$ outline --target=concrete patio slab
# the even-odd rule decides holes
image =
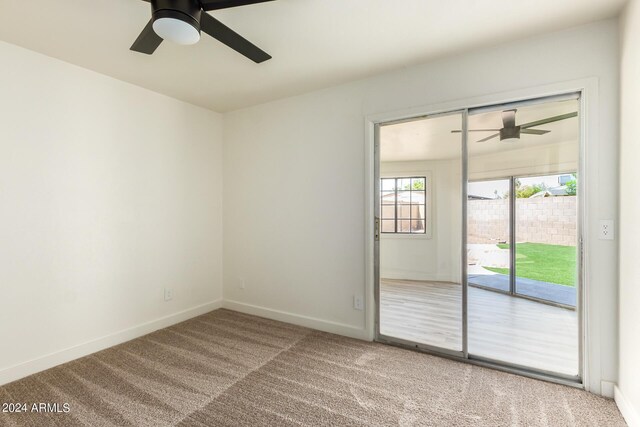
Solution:
[[[541,299],[568,306],[576,307],[576,288],[567,286],[524,278],[516,278],[516,283],[517,293],[526,296]],[[509,276],[501,274],[470,274],[468,280],[470,285],[475,285],[507,292],[509,291]]]

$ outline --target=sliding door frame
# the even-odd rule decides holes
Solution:
[[[583,290],[582,281],[583,277],[582,218],[582,207],[581,202],[585,186],[581,184],[578,191],[577,234],[577,264],[576,291],[577,295],[575,308],[578,316],[578,375],[567,375],[535,368],[523,366],[500,360],[469,354],[469,359],[503,366],[517,371],[537,373],[551,380],[564,383],[568,382],[582,386],[584,377],[583,324]],[[472,115],[543,104],[576,99],[578,107],[578,160],[577,170],[578,176],[584,176],[583,169],[583,152],[584,148],[582,131],[583,127],[582,102],[583,90],[575,90],[549,96],[534,97],[517,101],[477,107],[468,109],[468,114]],[[516,211],[515,180],[520,176],[528,176],[526,175],[511,175],[502,179],[509,179],[510,194],[509,201],[509,241],[510,247],[509,296],[529,299],[541,303],[549,303],[543,299],[529,298],[517,293],[516,272]],[[464,248],[468,246],[466,232],[463,236]],[[465,197],[462,205],[467,206],[468,201]],[[465,222],[467,221],[465,208]]]
[[[386,119],[382,116],[366,118],[367,133],[373,137],[373,154],[368,160],[372,164],[373,178],[373,197],[369,199],[368,206],[373,205],[373,212],[368,211],[367,216],[373,225],[370,243],[373,257],[373,308],[373,329],[372,340],[384,343],[434,354],[473,364],[492,368],[529,377],[585,389],[585,360],[587,356],[585,349],[586,326],[584,281],[585,251],[583,245],[583,230],[585,199],[586,175],[583,170],[585,164],[584,153],[585,146],[584,139],[585,119],[583,111],[585,88],[580,87],[573,89],[560,90],[553,94],[535,96],[531,95],[508,102],[488,102],[471,107],[457,108],[446,108],[429,113],[414,114],[406,113],[397,113],[395,118],[388,115]],[[576,287],[577,293],[577,311],[579,327],[578,337],[579,343],[579,371],[577,376],[565,375],[478,356],[468,353],[468,289],[467,264],[467,226],[468,140],[468,115],[478,113],[551,102],[566,99],[576,95],[578,100],[579,138],[579,152],[578,173],[583,184],[578,187],[578,222],[577,233],[578,271]],[[379,183],[380,179],[380,126],[452,114],[462,114],[462,211],[463,217],[462,226],[461,277],[462,289],[462,351],[456,351],[383,335],[380,330],[380,222],[378,210],[380,205]],[[515,207],[515,198],[511,197],[510,208],[510,239],[515,240],[515,227],[513,211]],[[515,287],[515,280],[510,279],[510,288]],[[514,275],[515,271],[512,266],[510,275]],[[515,258],[511,257],[511,264],[515,263]],[[512,178],[509,186],[513,186]]]
[[[514,175],[509,178],[509,255],[510,259],[509,280],[509,294],[512,296],[516,296],[517,287],[516,286],[516,227],[516,185]]]
[[[462,250],[461,269],[462,299],[461,313],[462,317],[461,338],[461,350],[454,350],[382,334],[380,330],[380,239],[381,234],[379,213],[380,199],[380,127],[384,125],[391,125],[423,119],[431,119],[439,117],[459,114],[461,118],[461,147],[462,177],[461,192],[465,198],[467,193],[466,182],[467,173],[466,166],[467,140],[468,136],[467,127],[467,108],[434,113],[374,123],[374,202],[374,258],[375,262],[374,275],[375,321],[375,332],[374,339],[379,342],[441,355],[458,359],[468,359],[467,334],[467,279],[466,250]],[[466,204],[463,204],[462,229],[463,237],[466,233]]]

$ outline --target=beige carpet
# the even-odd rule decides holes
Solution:
[[[388,346],[363,342],[225,310],[218,310],[208,314],[32,376],[0,388],[0,402],[27,402],[69,403],[71,412],[54,414],[0,414],[0,425],[5,426],[150,426],[327,425],[522,426],[625,426],[614,403],[582,391]]]

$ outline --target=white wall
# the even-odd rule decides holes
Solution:
[[[0,384],[168,324],[213,307],[222,295],[222,124],[220,115],[6,43],[0,44],[0,278]],[[173,287],[173,301],[164,302],[163,287]]]
[[[380,246],[380,273],[382,278],[416,280],[431,280],[461,283],[460,265],[461,255],[461,229],[462,223],[461,198],[461,159],[450,160],[405,162],[380,162],[380,177],[427,176],[427,220],[430,233],[423,235],[382,234]]]
[[[616,397],[630,426],[640,426],[640,266],[637,259],[640,246],[640,198],[633,196],[640,181],[640,128],[638,128],[638,118],[640,111],[640,2],[632,0],[621,18],[621,138],[620,161],[620,202],[620,225],[619,229],[620,241],[620,320],[620,363],[619,386]]]
[[[505,92],[591,77],[599,79],[596,107],[589,118],[595,130],[588,160],[588,172],[591,184],[588,209],[590,234],[596,235],[598,220],[617,217],[617,199],[618,27],[614,19],[561,32],[481,50],[333,88],[225,114],[224,187],[225,208],[224,283],[225,303],[230,307],[360,337],[369,337],[372,331],[371,312],[352,309],[352,295],[365,293],[365,116]],[[617,251],[615,242],[594,240],[589,252],[596,262],[588,266],[591,281],[589,310],[592,316],[588,388],[597,393],[601,391],[601,380],[615,381],[617,377]],[[373,308],[369,294],[368,309]]]

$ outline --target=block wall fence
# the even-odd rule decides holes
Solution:
[[[577,198],[573,196],[559,196],[557,197],[533,198],[522,198],[516,199],[516,242],[525,242],[575,246],[577,239]],[[494,200],[468,200],[468,243],[499,243],[508,241],[509,223],[509,201],[505,199],[498,199]]]

